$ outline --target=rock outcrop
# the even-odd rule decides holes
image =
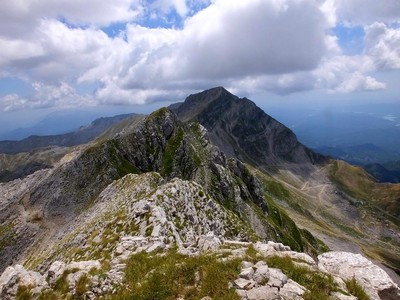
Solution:
[[[364,289],[370,298],[374,300],[384,299],[389,300],[400,299],[400,290],[387,273],[360,254],[356,254],[344,252],[329,252],[318,256],[319,264],[320,269],[325,270],[330,273],[336,275],[345,280],[350,280],[354,278]]]
[[[241,268],[237,274],[237,278],[228,283],[226,289],[234,288],[241,300],[303,300],[306,294],[312,297],[312,292],[294,280],[286,268],[288,262],[297,266],[298,270],[306,269],[310,271],[305,277],[305,283],[312,281],[312,276],[323,278],[328,275],[336,279],[330,294],[330,299],[353,300],[358,299],[350,294],[343,282],[353,278],[365,289],[371,299],[400,299],[400,289],[392,282],[384,271],[362,256],[343,252],[331,252],[321,255],[318,262],[302,253],[298,253],[279,243],[270,242],[266,243],[246,243],[228,240],[222,241],[211,232],[196,237],[197,243],[189,245],[182,244],[178,248],[182,249],[191,248],[191,252],[180,251],[182,255],[210,256],[222,257],[221,261],[241,260]],[[160,255],[160,252],[170,251],[160,239],[140,236],[126,236],[121,238],[112,254],[112,262],[108,269],[104,271],[100,260],[84,261],[66,263],[59,261],[55,261],[45,270],[41,273],[27,270],[19,265],[7,268],[0,277],[0,293],[1,299],[9,300],[15,299],[18,292],[22,289],[27,289],[33,300],[59,287],[60,283],[65,284],[64,292],[72,296],[94,299],[98,297],[111,294],[125,288],[124,273],[126,266],[125,260],[132,255],[145,252],[149,255]],[[277,256],[285,259],[282,270],[278,268],[269,266],[270,259],[274,260]],[[252,256],[248,255],[249,251],[255,251]],[[361,269],[366,267],[366,272],[362,274]],[[86,283],[82,289],[82,282]]]

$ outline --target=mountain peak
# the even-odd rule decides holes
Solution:
[[[299,142],[291,130],[267,114],[249,99],[237,97],[222,87],[216,87],[190,96],[178,107],[174,109],[180,119],[185,122],[197,121],[209,131],[211,141],[221,149],[227,155],[258,166],[272,167],[291,164],[296,168],[300,165],[307,167],[317,162],[323,162],[323,157],[314,153]]]

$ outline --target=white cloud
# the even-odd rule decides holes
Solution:
[[[62,82],[58,85],[47,85],[40,82],[34,82],[32,85],[34,92],[30,97],[21,97],[15,93],[6,95],[0,99],[3,107],[3,111],[14,111],[29,108],[46,108],[55,106],[65,108],[95,105],[93,98],[86,95],[80,95],[70,86],[66,83]]]
[[[222,85],[238,90],[256,91],[266,90],[281,94],[318,89],[323,89],[335,92],[351,92],[361,90],[377,90],[385,88],[385,84],[373,78],[375,71],[400,68],[400,30],[386,23],[375,23],[376,20],[391,22],[396,19],[397,1],[379,2],[384,8],[375,8],[377,2],[368,0],[360,10],[360,15],[354,8],[361,4],[359,0],[249,0],[245,1],[219,0],[210,1],[158,0],[145,8],[140,0],[118,0],[114,1],[96,0],[62,0],[58,1],[42,0],[3,0],[0,5],[0,74],[21,78],[30,83],[42,82],[31,96],[22,98],[11,94],[4,100],[9,110],[27,107],[47,107],[53,105],[73,105],[100,103],[144,103],[151,101],[179,99],[189,92],[213,86]],[[343,54],[337,38],[330,29],[340,22],[363,23],[365,28],[365,49],[361,55],[347,56]],[[167,15],[173,10],[185,20],[182,28],[147,28],[133,22],[141,14]],[[118,36],[112,38],[100,30],[99,26],[128,21],[126,29]],[[87,95],[80,96],[75,87],[87,83],[98,86],[90,102]],[[208,7],[198,12],[196,10],[211,2]],[[65,24],[59,19],[64,19],[75,27]]]
[[[386,87],[385,83],[378,82],[377,80],[369,76],[366,76],[360,73],[355,73],[350,76],[338,86],[335,90],[339,92],[346,93],[357,91],[368,90],[366,91],[379,90],[383,89]]]
[[[345,22],[352,24],[356,24],[367,25],[376,22],[383,22],[387,23],[400,22],[400,1],[396,0],[383,0],[379,1],[375,0],[335,0],[335,5],[337,9],[337,14],[339,19]]]
[[[375,23],[371,25],[366,27],[365,44],[365,51],[368,55],[374,59],[376,67],[381,70],[394,69],[400,69],[400,29],[389,28],[388,26],[382,23]]]
[[[65,19],[68,23],[76,25],[88,25],[105,26],[115,22],[126,22],[134,20],[143,10],[140,0],[115,0],[111,1],[107,0],[56,0],[2,0],[0,3],[0,34],[9,37],[22,36],[26,37],[31,35],[32,29],[44,18],[50,19],[60,18]]]

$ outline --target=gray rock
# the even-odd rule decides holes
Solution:
[[[268,283],[269,286],[274,287],[281,288],[287,283],[288,279],[286,275],[282,273],[282,271],[278,269],[274,268],[269,268],[269,272],[270,276]]]
[[[261,287],[254,288],[246,292],[247,299],[250,300],[270,300],[281,299],[279,295],[278,290],[277,288],[265,286],[261,286]]]
[[[253,277],[254,273],[254,269],[251,267],[247,267],[249,268],[242,269],[239,275],[239,277],[243,278],[244,279],[251,280]]]
[[[301,300],[302,298],[301,296],[306,292],[306,288],[305,288],[296,282],[290,279],[288,279],[287,283],[280,289],[279,294],[286,300]]]
[[[358,300],[358,298],[351,295],[345,295],[339,292],[335,292],[331,295],[331,299],[334,300]]]
[[[41,291],[48,288],[48,284],[45,279],[40,273],[26,270],[25,268],[20,265],[13,266],[7,267],[0,277],[0,299],[15,299],[16,294],[19,287],[30,287],[32,292],[37,295]]]
[[[270,275],[269,269],[267,265],[260,265],[256,270],[253,276],[253,280],[259,284],[262,285],[266,284],[269,281]]]
[[[242,269],[244,269],[249,268],[254,266],[254,264],[250,262],[246,261],[242,261],[241,265]]]
[[[215,236],[213,232],[209,232],[208,234],[204,236],[204,235],[199,237],[197,243],[197,247],[202,251],[206,251],[210,250],[214,251],[218,249],[220,247],[221,243],[220,239],[216,236]]]
[[[387,299],[400,299],[400,289],[393,281],[386,272],[361,255],[360,254],[356,254],[344,252],[328,252],[318,256],[318,265],[320,268],[340,277],[345,280],[350,280],[353,278],[362,286],[370,298],[374,300],[380,300],[382,295],[386,295]]]
[[[243,290],[244,289],[250,289],[253,285],[254,287],[254,283],[253,281],[242,278],[241,278],[234,280],[234,283],[238,288]]]

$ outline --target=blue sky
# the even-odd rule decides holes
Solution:
[[[0,126],[18,127],[53,110],[88,109],[102,111],[126,111],[128,106],[133,111],[147,111],[185,98],[188,94],[216,86],[224,86],[232,92],[253,99],[261,105],[266,101],[273,101],[288,105],[300,105],[317,101],[344,102],[395,102],[399,101],[400,59],[400,2],[396,0],[247,0],[155,0],[151,1],[135,0],[59,0],[24,1],[2,0],[0,6]]]

